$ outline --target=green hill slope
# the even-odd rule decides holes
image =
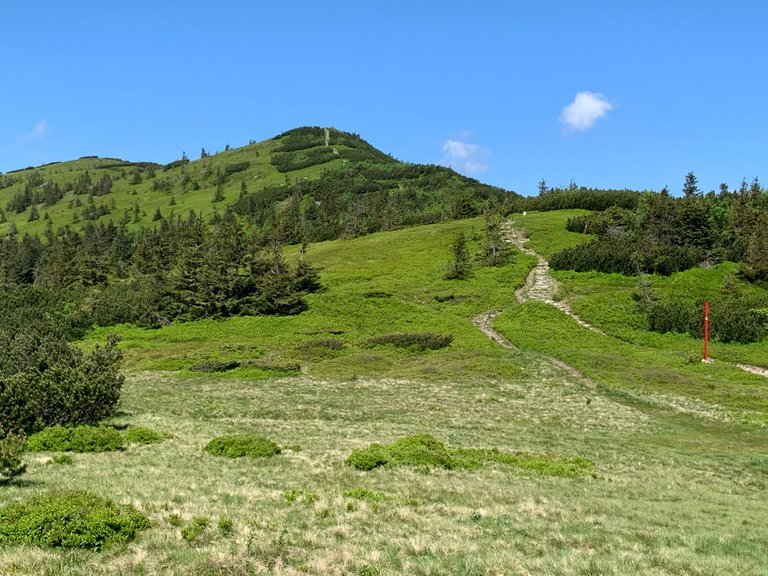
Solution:
[[[518,195],[471,180],[443,167],[408,164],[391,158],[355,135],[333,129],[298,128],[264,141],[214,154],[202,151],[199,159],[183,158],[167,165],[93,157],[13,171],[0,176],[0,235],[14,228],[19,233],[41,234],[49,225],[55,228],[67,225],[79,228],[88,222],[125,222],[135,227],[146,226],[172,214],[185,216],[191,210],[208,219],[232,205],[255,226],[281,225],[289,242],[305,237],[312,240],[354,235],[401,226],[480,214],[489,198],[509,201]]]

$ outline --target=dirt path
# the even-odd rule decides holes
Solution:
[[[743,364],[737,363],[736,366],[744,371],[749,372],[756,375],[764,377],[768,377],[768,369],[761,367]]]
[[[540,301],[553,306],[574,319],[579,325],[602,335],[607,336],[604,332],[578,317],[571,309],[567,301],[556,301],[555,297],[559,289],[559,283],[551,276],[548,262],[539,254],[524,245],[528,239],[519,229],[515,228],[513,221],[507,221],[502,224],[503,233],[506,240],[514,244],[524,253],[537,258],[537,264],[529,274],[523,287],[516,291],[516,296],[519,302]],[[507,348],[515,347],[491,328],[493,320],[500,312],[496,311],[477,316],[472,320],[478,328],[491,338]],[[735,366],[749,373],[768,378],[768,368],[736,363]],[[549,361],[573,375],[581,376],[575,369],[551,357]]]
[[[492,328],[493,320],[502,312],[499,310],[479,314],[471,319],[475,326],[488,337],[493,340],[506,349],[517,349],[510,342],[499,333]]]
[[[532,301],[540,301],[555,307],[575,320],[579,325],[602,335],[605,333],[578,317],[571,309],[567,301],[557,301],[555,297],[559,289],[559,284],[550,273],[549,263],[539,254],[524,245],[528,240],[519,229],[515,228],[512,221],[507,221],[502,224],[502,229],[506,240],[514,244],[524,253],[537,258],[537,264],[527,277],[525,285],[516,292],[517,299],[521,302]]]

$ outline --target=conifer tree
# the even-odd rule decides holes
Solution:
[[[471,265],[468,248],[468,241],[466,235],[462,232],[455,237],[451,245],[451,251],[453,258],[445,275],[445,279],[465,279],[470,276],[471,269]]]

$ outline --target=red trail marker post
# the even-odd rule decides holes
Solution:
[[[703,362],[707,363],[711,362],[708,352],[709,326],[709,302],[705,300],[704,305],[704,347]]]

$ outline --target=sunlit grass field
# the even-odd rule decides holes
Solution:
[[[636,280],[604,275],[557,275],[574,309],[610,335],[589,332],[552,307],[537,303],[517,304],[514,296],[535,260],[518,253],[512,264],[496,269],[476,267],[471,279],[445,281],[451,238],[463,231],[480,238],[482,218],[415,228],[310,246],[308,258],[320,267],[325,291],[309,296],[309,310],[293,318],[245,318],[174,325],[156,331],[120,326],[127,377],[120,414],[111,423],[121,426],[146,426],[173,436],[160,444],[130,447],[121,453],[74,454],[72,465],[49,463],[50,454],[29,454],[29,469],[19,482],[0,488],[3,500],[14,500],[56,488],[84,488],[144,510],[153,525],[134,542],[99,552],[56,552],[27,547],[0,547],[0,574],[71,575],[100,574],[354,574],[358,575],[521,574],[766,574],[768,504],[764,497],[768,484],[767,381],[719,361],[707,366],[691,359],[700,343],[684,336],[648,335],[624,305]],[[494,448],[592,460],[593,473],[570,479],[493,463],[472,471],[402,467],[360,472],[343,463],[353,449],[427,432],[452,447]],[[266,435],[285,448],[281,454],[264,460],[218,458],[202,451],[209,439],[234,432]],[[372,337],[400,332],[432,332],[454,336],[450,346],[429,352],[370,345]],[[551,234],[533,247],[541,252],[584,239],[559,233],[564,214],[527,214],[530,236]],[[516,348],[504,349],[476,330],[471,317],[492,310],[504,310],[494,325]],[[238,361],[242,367],[219,374],[201,374],[190,369],[204,361]],[[757,364],[766,352],[764,345],[714,349],[713,354],[739,354]],[[208,525],[196,538],[183,538],[193,518],[206,518]],[[571,364],[580,376],[551,364],[548,356]],[[85,347],[103,340],[109,329],[93,331]]]

